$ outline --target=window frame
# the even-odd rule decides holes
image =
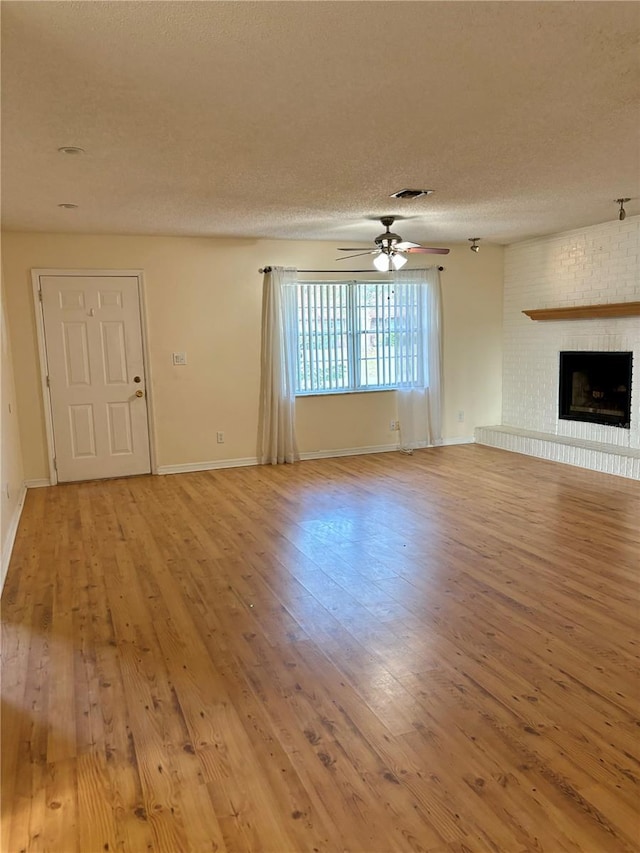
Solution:
[[[298,354],[296,369],[296,397],[302,397],[386,392],[397,390],[401,383],[395,381],[380,385],[362,385],[362,342],[366,340],[367,335],[372,334],[371,330],[361,327],[361,314],[362,304],[358,298],[358,288],[373,287],[393,287],[394,283],[390,278],[385,280],[309,281],[297,281],[296,286],[296,311],[300,319],[300,295],[302,290],[308,287],[326,286],[333,287],[346,287],[347,347],[346,346],[348,383],[347,387],[314,388],[306,390],[300,388],[301,377],[307,377],[307,367],[313,367],[312,362],[303,360],[300,348],[300,339],[304,340],[310,328],[310,323],[301,324],[299,319],[297,326],[296,350]],[[390,352],[386,359],[387,365],[385,372],[391,373],[390,365],[395,356]],[[321,317],[320,335],[324,336],[324,318]],[[309,314],[310,302],[302,306]],[[377,327],[373,335],[381,335]],[[374,308],[378,309],[377,299]],[[325,362],[323,357],[323,371]],[[386,331],[383,327],[382,334]]]

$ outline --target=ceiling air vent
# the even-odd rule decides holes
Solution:
[[[432,194],[435,191],[428,189],[403,189],[392,194],[389,197],[403,199],[414,199]]]

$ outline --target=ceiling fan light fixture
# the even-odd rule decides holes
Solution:
[[[624,208],[624,204],[630,201],[630,198],[619,198],[614,201],[621,206],[619,211],[618,218],[622,222],[626,217],[626,212]]]
[[[469,247],[472,252],[478,253],[480,251],[480,247],[476,244],[480,241],[481,237],[477,237],[475,238],[468,238],[469,242],[473,244]]]
[[[396,218],[392,216],[384,216],[379,220],[386,230],[374,239],[375,248],[371,251],[362,251],[357,247],[339,247],[337,251],[346,252],[353,252],[358,253],[342,259],[346,259],[362,256],[363,254],[374,255],[373,264],[379,272],[389,272],[392,268],[398,270],[406,264],[407,260],[404,253],[443,254],[448,254],[450,250],[446,248],[427,247],[410,241],[404,241],[402,237],[390,230]]]
[[[373,262],[374,265],[379,272],[389,272],[391,264],[389,256],[383,252],[374,257]]]

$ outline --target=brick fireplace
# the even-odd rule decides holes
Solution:
[[[635,217],[508,246],[505,255],[505,278],[503,344],[503,411],[501,424],[476,429],[478,442],[640,480],[640,316],[592,316],[575,319],[533,320],[521,312],[531,309],[561,308],[640,301],[640,217]],[[628,420],[625,427],[593,418],[584,420],[561,417],[559,366],[561,352],[612,353],[631,353],[632,361]]]

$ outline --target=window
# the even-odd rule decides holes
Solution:
[[[297,330],[297,349],[298,355],[296,394],[340,393],[395,388],[410,376],[415,377],[422,369],[423,359],[418,358],[418,347],[421,342],[420,306],[414,288],[400,288],[392,283],[366,282],[332,283],[309,282],[296,284]],[[398,291],[409,295],[397,296]]]

